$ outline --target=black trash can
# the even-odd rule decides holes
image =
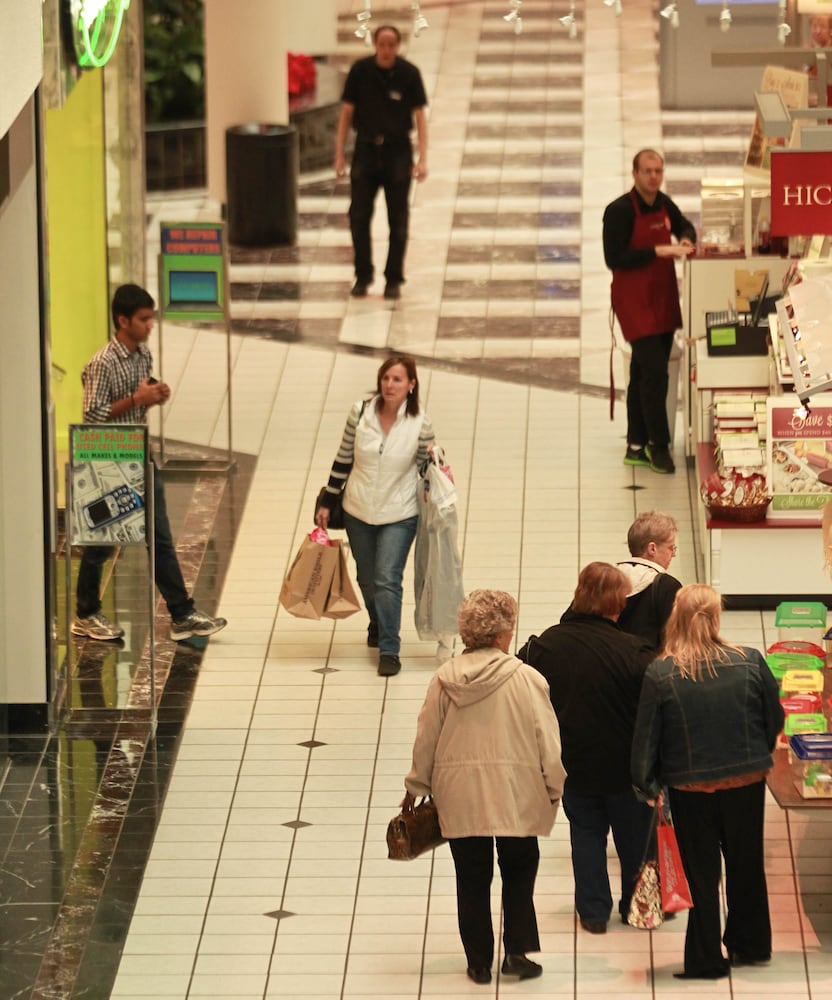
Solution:
[[[226,130],[227,227],[229,243],[245,246],[282,245],[294,244],[297,236],[298,205],[299,146],[297,130],[292,126],[251,123],[231,127]]]

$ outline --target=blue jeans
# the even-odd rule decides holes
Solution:
[[[637,800],[632,790],[606,795],[584,795],[571,790],[567,779],[563,797],[563,808],[569,820],[575,890],[576,909],[580,918],[589,921],[608,922],[612,909],[612,898],[607,867],[607,836],[611,827],[621,867],[621,895],[618,912],[626,918],[635,881],[644,853],[652,816],[651,808]]]
[[[382,525],[369,525],[344,511],[344,522],[351,548],[357,564],[357,578],[371,622],[378,626],[380,654],[398,655],[400,648],[400,636],[403,572],[416,532],[418,517],[414,516],[401,521]]]

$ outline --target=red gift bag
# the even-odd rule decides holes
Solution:
[[[661,809],[657,836],[662,909],[666,913],[676,912],[693,907],[689,888],[683,866],[674,827]]]

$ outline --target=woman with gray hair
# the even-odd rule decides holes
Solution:
[[[548,685],[539,673],[508,652],[516,624],[517,603],[504,591],[474,590],[460,605],[458,627],[466,649],[443,665],[431,680],[418,721],[411,769],[404,782],[412,796],[434,796],[442,832],[449,841],[456,872],[459,929],[467,960],[469,978],[480,984],[489,984],[495,950],[490,900],[495,840],[502,881],[504,959],[501,974],[526,979],[541,975],[542,967],[525,956],[540,949],[533,894],[539,859],[537,837],[551,832],[564,783],[558,723],[549,698]]]

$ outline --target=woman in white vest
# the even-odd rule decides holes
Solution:
[[[416,534],[418,515],[418,469],[434,444],[434,432],[428,416],[420,409],[418,380],[414,358],[399,354],[384,361],[378,371],[376,393],[368,400],[358,400],[351,408],[337,456],[333,464],[322,505],[316,513],[316,523],[326,529],[330,511],[342,490],[345,528],[356,560],[358,581],[369,616],[367,645],[379,649],[378,674],[385,677],[397,674],[402,666],[399,658],[403,571]]]

